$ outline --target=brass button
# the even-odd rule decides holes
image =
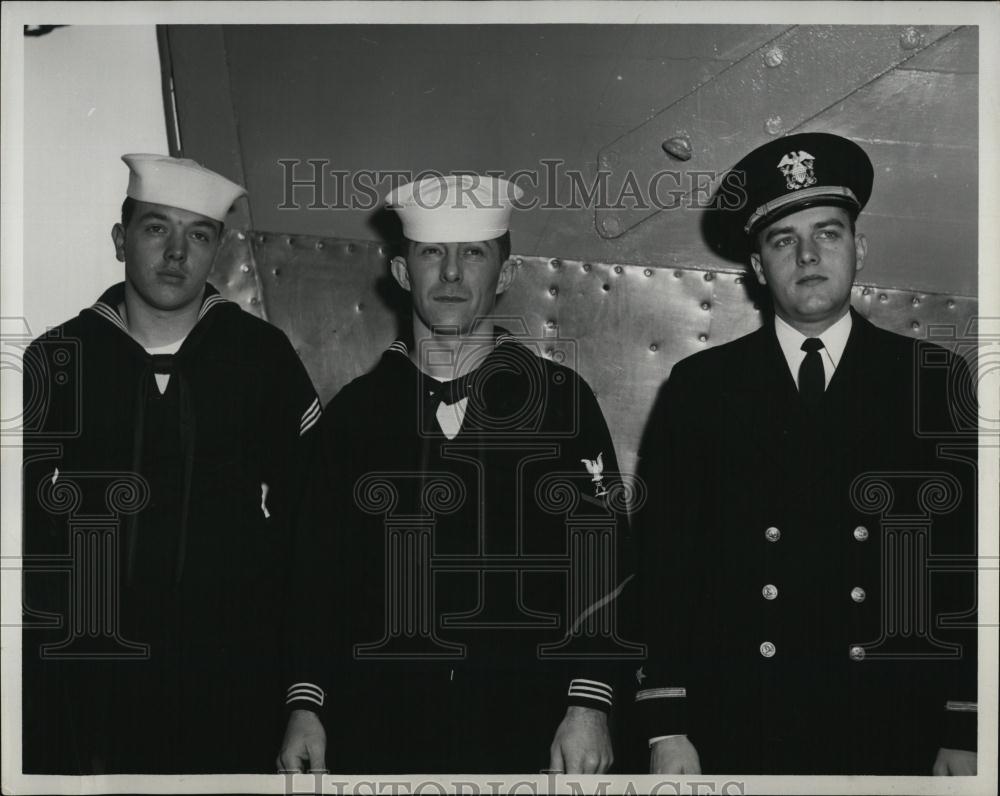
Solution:
[[[774,600],[778,595],[778,591],[777,587],[772,584],[766,584],[762,589],[762,593],[763,597],[767,600]]]
[[[854,538],[858,541],[866,541],[869,537],[869,530],[864,526],[860,525],[855,528],[853,532]]]
[[[777,527],[771,526],[766,529],[765,534],[765,538],[770,542],[775,542],[779,540],[781,536],[781,532]]]
[[[850,593],[851,598],[854,602],[859,603],[863,602],[866,598],[866,594],[865,590],[861,587],[857,586],[852,589]]]
[[[760,654],[766,658],[770,658],[774,656],[776,652],[776,648],[774,644],[768,641],[766,641],[760,644]]]
[[[860,646],[851,646],[849,655],[851,659],[855,661],[862,661],[865,657],[865,650]]]

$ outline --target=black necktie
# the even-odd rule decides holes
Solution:
[[[822,341],[818,338],[808,338],[801,344],[801,350],[805,351],[806,355],[800,366],[798,376],[798,384],[800,395],[808,406],[815,407],[820,403],[825,390],[825,376],[823,363],[819,352],[824,346]]]
[[[476,371],[447,382],[433,383],[428,378],[428,392],[433,410],[441,403],[453,404],[469,396],[472,387],[473,377]]]

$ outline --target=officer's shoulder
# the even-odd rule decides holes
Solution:
[[[675,381],[686,379],[698,380],[734,372],[734,366],[747,361],[747,357],[755,356],[765,343],[765,329],[762,328],[730,341],[706,348],[681,359],[672,368],[670,378]]]

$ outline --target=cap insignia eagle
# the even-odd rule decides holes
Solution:
[[[814,185],[817,181],[813,169],[815,158],[809,153],[803,150],[789,152],[784,155],[777,166],[779,170],[786,179],[786,186],[788,190],[796,190]]]

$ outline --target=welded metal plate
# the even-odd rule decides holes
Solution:
[[[603,263],[521,256],[518,277],[496,306],[499,323],[528,340],[540,353],[574,367],[591,385],[609,422],[623,469],[632,471],[641,434],[658,388],[677,361],[707,347],[730,341],[759,327],[762,315],[753,305],[742,270],[706,270]],[[252,232],[245,241],[229,240],[213,274],[233,278],[213,280],[223,293],[251,312],[264,315],[288,334],[303,360],[325,404],[347,382],[371,368],[408,318],[408,296],[391,280],[385,248],[369,242]],[[862,284],[854,287],[854,308],[884,329],[949,344],[941,329],[953,329],[958,338],[965,334],[978,309],[975,298],[913,292]]]
[[[956,28],[940,26],[800,26],[791,28],[760,47],[642,125],[603,148],[599,154],[599,168],[610,173],[607,206],[595,209],[595,224],[599,236],[615,239],[661,210],[652,200],[651,184],[661,192],[660,203],[676,201],[666,193],[677,190],[677,200],[684,205],[704,203],[704,179],[694,180],[692,174],[721,175],[753,148],[778,135],[787,134],[868,83],[917,55]],[[681,171],[686,179],[653,181],[661,170]],[[667,154],[662,146],[672,138],[688,144],[671,148],[680,156]],[[640,194],[645,201],[633,201],[628,195]]]

